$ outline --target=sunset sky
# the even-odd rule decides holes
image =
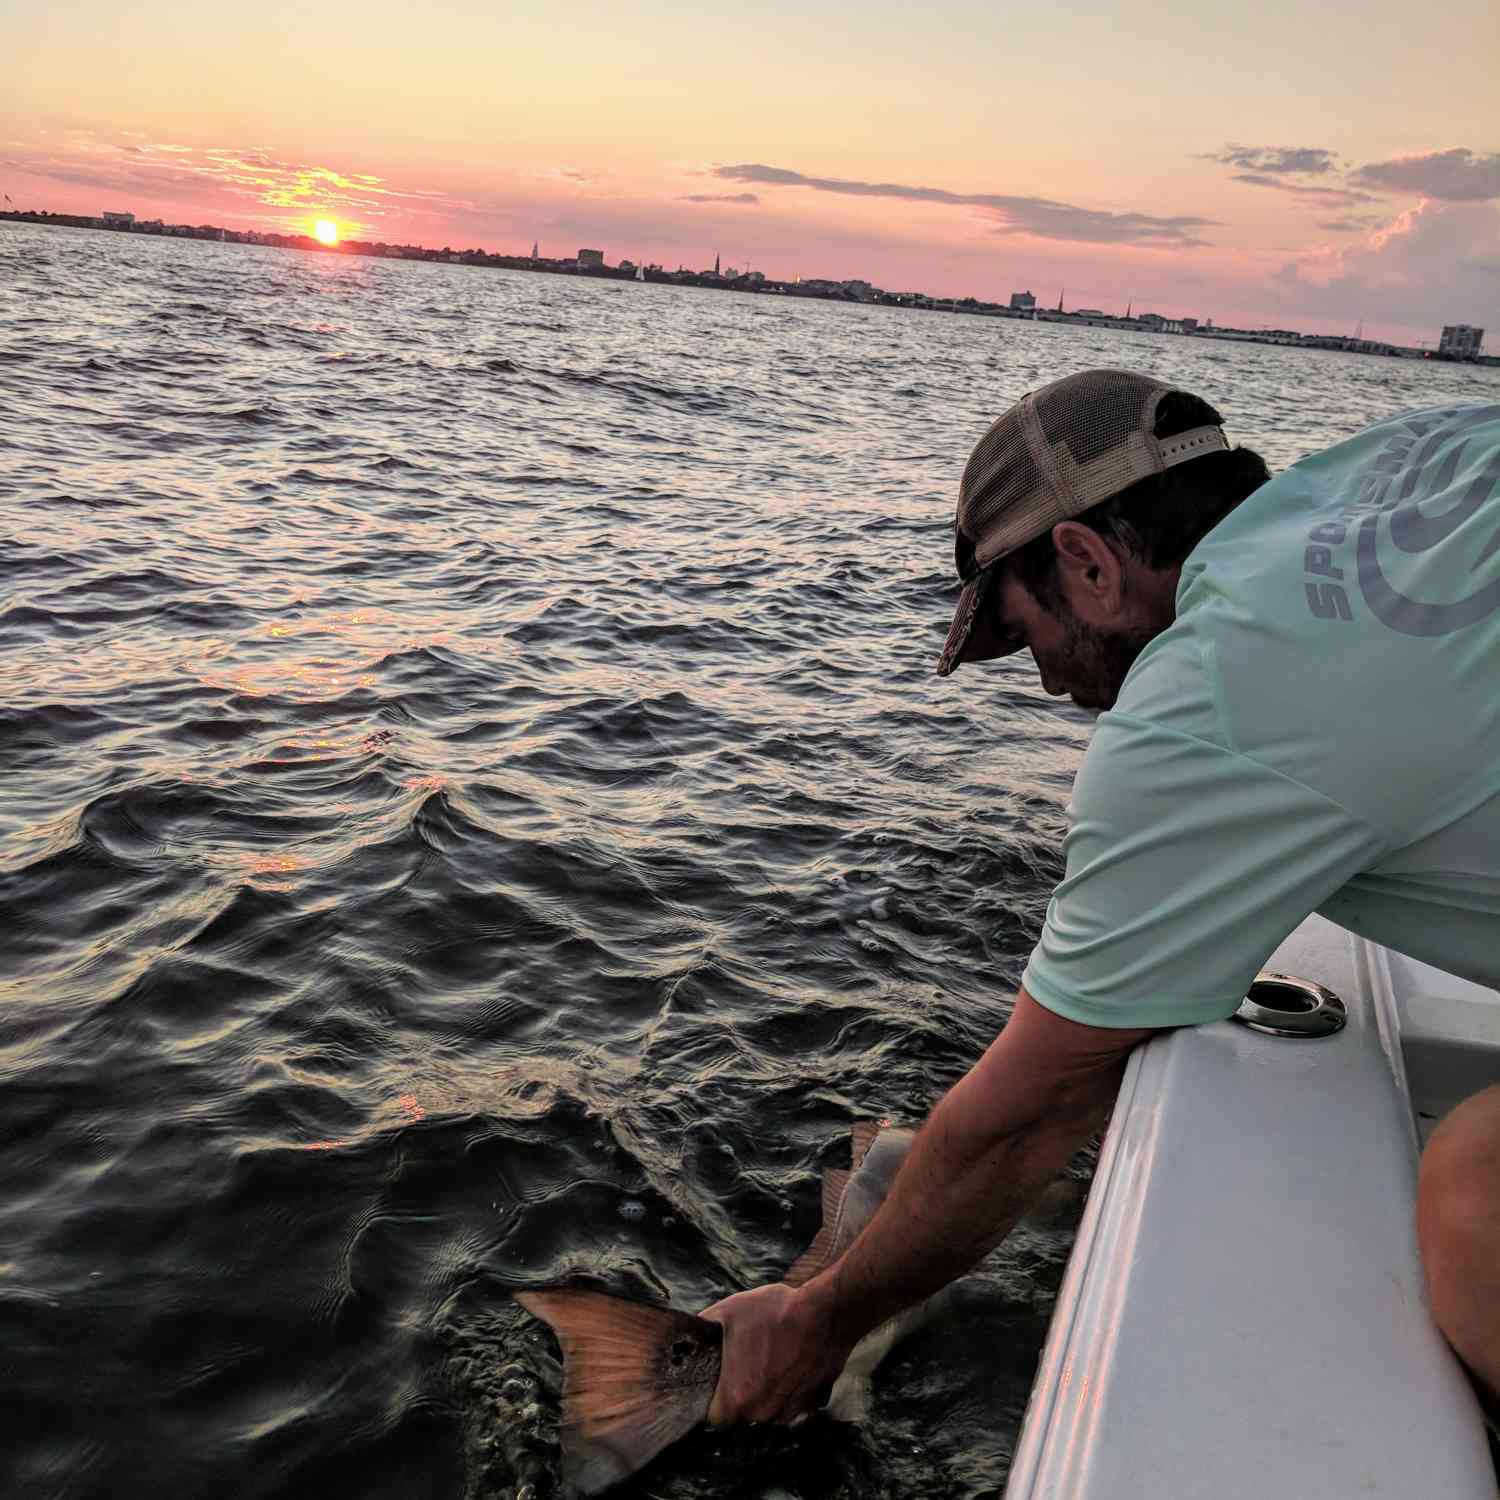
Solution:
[[[1417,10],[1383,1],[1319,7],[1277,0],[1224,12],[1170,0],[1149,9],[1093,0],[1004,8],[984,0],[763,3],[715,10],[657,0],[431,0],[417,7],[386,0],[269,1],[232,8],[183,0],[64,0],[48,5],[0,0],[0,188],[18,207],[303,231],[325,216],[354,238],[564,255],[590,245],[617,259],[757,268],[774,277],[863,277],[891,290],[1002,298],[1018,288],[1078,305],[1280,326],[1432,341],[1443,322],[1479,322],[1500,345],[1500,13],[1491,0],[1455,0]]]

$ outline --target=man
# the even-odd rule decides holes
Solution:
[[[955,558],[963,588],[938,673],[1030,648],[1048,692],[1104,712],[1075,784],[1065,871],[1005,1030],[930,1115],[879,1214],[837,1264],[799,1289],[773,1285],[732,1296],[707,1312],[725,1327],[725,1362],[709,1420],[789,1421],[809,1410],[863,1334],[974,1266],[1108,1116],[1129,1051],[1159,1030],[1228,1017],[1275,946],[1314,909],[1365,936],[1492,987],[1500,987],[1500,405],[1419,412],[1387,421],[1270,479],[1258,456],[1230,446],[1212,406],[1139,374],[1092,370],[1028,394],[979,441],[961,478]],[[1466,1100],[1432,1135],[1419,1181],[1419,1236],[1436,1321],[1492,1400],[1500,1390],[1500,1086]]]

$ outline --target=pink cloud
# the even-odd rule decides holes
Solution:
[[[531,175],[539,179],[557,181],[579,186],[588,186],[605,178],[608,174],[600,174],[569,167],[552,166],[533,169]]]
[[[1411,328],[1463,321],[1492,326],[1500,321],[1500,203],[1444,203],[1429,199],[1407,209],[1355,243],[1318,249],[1290,258],[1274,278],[1281,303],[1291,310],[1371,319]]]
[[[1500,153],[1476,153],[1466,148],[1453,149],[1410,156],[1365,165],[1353,174],[1354,180],[1386,190],[1418,193],[1425,197],[1457,202],[1485,201],[1500,198]]]
[[[1155,246],[1187,249],[1206,245],[1196,232],[1216,222],[1199,216],[1156,216],[1137,211],[1122,212],[1087,208],[1059,201],[1024,195],[958,192],[931,186],[813,176],[794,170],[756,162],[714,166],[709,175],[719,180],[782,189],[798,189],[844,197],[878,199],[979,210],[990,223],[991,233],[1075,243]]]

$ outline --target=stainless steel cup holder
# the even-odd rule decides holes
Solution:
[[[1232,1018],[1255,1031],[1274,1036],[1296,1039],[1317,1039],[1331,1036],[1342,1030],[1347,1020],[1346,1007],[1336,994],[1320,984],[1290,975],[1271,971],[1260,971]]]

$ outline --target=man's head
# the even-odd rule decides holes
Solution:
[[[1230,449],[1213,406],[1143,375],[1119,371],[1091,371],[1065,378],[1023,398],[994,424],[972,453],[961,480],[954,558],[965,586],[937,670],[945,676],[963,662],[986,661],[1030,646],[1048,692],[1071,694],[1082,707],[1112,707],[1128,668],[1147,642],[1172,622],[1177,576],[1188,553],[1229,511],[1270,476],[1262,459],[1248,449]]]

